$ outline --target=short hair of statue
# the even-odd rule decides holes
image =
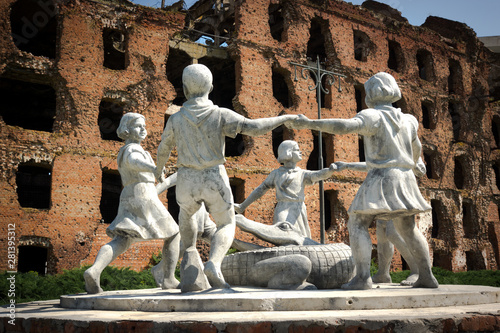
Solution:
[[[133,121],[137,119],[141,119],[141,118],[145,120],[145,118],[142,114],[130,112],[123,115],[120,121],[120,123],[116,131],[119,138],[125,140],[128,138],[129,132],[129,126]]]
[[[209,68],[204,65],[200,64],[193,64],[184,68],[182,78],[184,88],[189,95],[187,98],[200,97],[210,92],[212,88],[213,76]]]
[[[365,89],[366,95],[365,101],[367,106],[371,108],[378,104],[391,104],[401,99],[401,92],[396,81],[393,76],[387,73],[383,72],[379,72],[366,81],[364,85]]]
[[[298,144],[294,141],[290,140],[285,140],[279,145],[278,150],[278,157],[277,159],[279,163],[283,163],[291,159],[293,147]]]

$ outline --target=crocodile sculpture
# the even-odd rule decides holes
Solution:
[[[280,222],[273,225],[268,225],[252,221],[241,215],[236,215],[236,223],[239,228],[275,245],[277,247],[263,247],[259,249],[241,252],[226,256],[222,264],[222,272],[227,282],[232,285],[249,285],[288,289],[311,289],[311,284],[320,289],[334,289],[349,281],[353,274],[354,268],[351,249],[346,244],[340,243],[322,245],[309,238],[304,236],[290,222]],[[288,280],[292,274],[297,274],[306,279],[307,284],[296,283],[296,285]]]

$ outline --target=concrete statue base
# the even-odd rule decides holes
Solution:
[[[104,292],[98,295],[91,295],[85,294],[61,296],[60,305],[64,308],[99,310],[161,312],[224,312],[247,311],[304,311],[400,309],[473,305],[496,303],[500,303],[500,288],[477,286],[445,285],[435,289],[406,287],[395,284],[377,284],[370,290],[361,291],[333,290],[308,290],[300,291],[278,290],[248,287],[236,287],[229,289],[215,289],[181,294],[179,290],[172,290],[152,289]]]

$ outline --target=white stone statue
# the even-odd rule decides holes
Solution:
[[[278,146],[278,162],[284,164],[271,172],[261,185],[260,185],[240,204],[235,204],[235,212],[242,214],[249,205],[263,196],[270,188],[275,188],[277,203],[274,212],[273,224],[285,221],[290,223],[300,230],[303,236],[311,238],[311,234],[308,222],[304,191],[306,185],[313,185],[315,182],[329,178],[335,172],[336,168],[335,164],[318,171],[304,170],[296,166],[302,159],[302,155],[297,142],[289,140],[285,140]]]
[[[394,253],[394,245],[395,245],[407,263],[410,269],[410,274],[406,279],[401,282],[401,285],[413,285],[418,279],[418,267],[413,256],[402,237],[398,233],[395,228],[394,224],[392,220],[376,220],[377,251],[378,261],[378,270],[376,274],[372,276],[373,283],[391,283],[392,279],[390,275],[390,269],[391,263]],[[354,162],[350,163],[342,162],[336,162],[335,164],[338,171],[348,169],[367,172],[366,162]],[[421,158],[418,159],[417,166],[413,171],[416,176],[419,177],[425,174],[426,168]]]
[[[208,96],[212,89],[212,73],[205,65],[195,64],[186,67],[183,72],[183,89],[187,100],[179,111],[170,117],[162,136],[162,140],[158,149],[156,177],[160,182],[163,170],[173,148],[177,147],[178,158],[177,162],[178,170],[176,192],[177,201],[180,207],[179,221],[182,244],[181,255],[196,251],[197,225],[194,216],[203,202],[218,226],[212,238],[209,259],[205,264],[204,272],[211,286],[217,288],[228,288],[220,269],[222,260],[233,242],[235,230],[234,203],[227,174],[224,165],[225,136],[234,137],[239,133],[252,136],[261,135],[289,121],[297,119],[297,116],[291,115],[252,120],[244,117],[231,110],[213,105]],[[181,281],[187,273],[181,269]],[[196,290],[197,286],[193,286],[184,290]]]
[[[350,242],[356,266],[356,276],[348,283],[342,286],[345,289],[372,289],[372,280],[370,276],[371,241],[368,231],[369,226],[373,220],[392,220],[397,231],[402,237],[416,261],[419,273],[419,277],[413,287],[438,288],[438,283],[432,273],[427,241],[416,226],[414,215],[432,209],[420,193],[413,170],[418,167],[417,163],[421,154],[421,143],[417,136],[418,120],[411,115],[405,114],[391,105],[401,98],[401,92],[394,78],[389,74],[381,72],[373,76],[365,83],[366,103],[369,108],[361,111],[352,119],[328,119],[310,120],[303,115],[290,126],[297,129],[307,128],[333,134],[359,133],[363,136],[365,147],[366,166],[368,173],[349,209],[349,220],[348,225]]]
[[[127,113],[122,117],[117,132],[118,136],[125,140],[125,144],[119,151],[117,162],[123,185],[117,216],[105,231],[113,240],[103,246],[98,253],[94,264],[84,274],[86,289],[88,293],[97,293],[102,292],[100,285],[100,276],[105,267],[111,263],[116,257],[126,251],[134,242],[155,239],[164,239],[163,253],[169,255],[164,255],[160,263],[152,269],[156,282],[166,289],[176,288],[179,284],[174,275],[175,269],[179,256],[179,246],[180,236],[177,224],[159,199],[155,185],[155,177],[154,172],[156,167],[152,158],[140,145],[147,135],[145,120],[144,116],[136,113]]]

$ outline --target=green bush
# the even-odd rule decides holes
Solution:
[[[493,271],[491,270],[485,270],[461,272],[456,272],[456,273],[437,267],[433,267],[432,270],[434,275],[440,284],[470,285],[483,285],[487,286],[500,287],[500,270]],[[393,283],[398,283],[405,279],[410,275],[410,270],[395,272],[390,272]]]

